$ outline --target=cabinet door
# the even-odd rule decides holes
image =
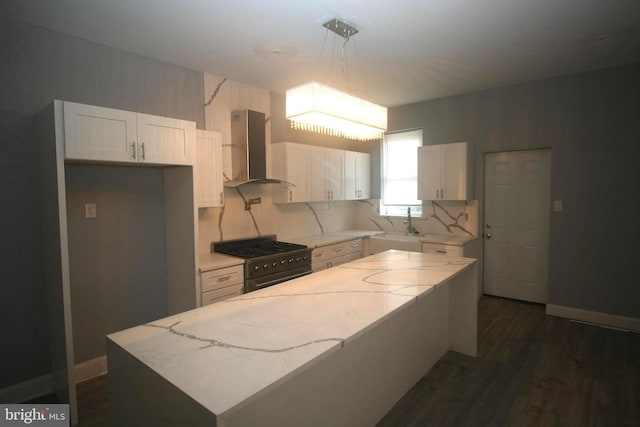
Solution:
[[[125,111],[68,102],[64,102],[63,107],[64,112],[65,150],[65,158],[70,159],[95,160],[123,162],[137,162],[136,113]]]
[[[324,201],[329,200],[329,192],[326,184],[325,171],[325,147],[312,146],[311,151],[311,172],[312,176],[311,185],[311,201]]]
[[[442,144],[440,149],[441,177],[441,191],[440,198],[444,200],[467,200],[467,152],[466,143],[462,143]]]
[[[187,165],[193,164],[195,139],[195,123],[182,120],[137,113],[138,155],[138,161],[143,162],[162,164]]]
[[[367,153],[356,153],[356,188],[358,192],[358,199],[370,199],[371,177],[371,164],[370,155]]]
[[[368,199],[370,196],[370,155],[367,153],[344,151],[344,196],[346,200]]]
[[[353,200],[358,199],[358,176],[357,178],[358,170],[358,162],[357,155],[358,153],[350,151],[346,151],[344,154],[345,167],[344,168],[344,192],[346,200]]]
[[[222,206],[224,202],[223,195],[222,154],[222,149],[221,134],[218,132],[198,130],[196,138],[196,160],[195,164],[196,184],[196,196],[197,204],[199,208]]]
[[[311,201],[311,195],[312,157],[310,145],[287,142],[280,143],[272,144],[272,156],[273,174],[274,178],[280,179],[292,184],[283,191],[273,191],[274,202],[279,203],[293,203]]]
[[[311,148],[311,172],[312,176],[311,183],[311,201],[344,200],[344,150],[313,146]]]
[[[441,187],[440,178],[441,174],[440,147],[439,145],[426,146],[418,147],[418,200],[436,200],[440,199],[440,191]]]
[[[345,200],[344,191],[344,151],[337,149],[326,149],[325,154],[325,176],[327,189],[329,192],[330,200]]]

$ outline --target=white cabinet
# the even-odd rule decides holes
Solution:
[[[222,141],[220,132],[197,130],[196,135],[196,160],[194,165],[196,178],[196,200],[198,208],[215,207],[223,206],[224,201],[222,157]]]
[[[370,198],[370,183],[371,167],[369,154],[295,143],[291,142],[272,143],[272,177],[294,184],[286,189],[274,191],[273,196],[275,203],[295,203],[315,201],[349,200],[366,199]]]
[[[202,303],[203,306],[234,296],[243,294],[244,278],[243,264],[239,265],[205,271],[201,272],[201,281]]]
[[[370,198],[370,155],[367,153],[345,151],[344,154],[345,169],[344,188],[345,199],[350,200],[366,199]]]
[[[305,202],[311,200],[311,162],[312,157],[310,145],[301,144],[289,142],[283,142],[272,144],[273,174],[274,178],[294,184],[281,191],[274,191],[273,197],[275,203],[290,203]]]
[[[321,201],[344,200],[344,151],[342,150],[315,146],[312,146],[311,153],[312,158],[311,163],[312,178],[311,185],[311,201]]]
[[[425,253],[436,254],[441,255],[456,256],[463,257],[463,246],[452,245],[431,243],[427,242],[422,242],[422,252]]]
[[[319,247],[312,249],[312,271],[318,271],[333,267],[362,257],[362,240],[358,238],[344,242]]]
[[[470,150],[466,142],[418,147],[418,199],[423,200],[473,200],[472,181],[473,176],[471,170],[473,163]]]
[[[195,146],[195,122],[145,114],[68,102],[64,102],[65,158],[71,160],[91,160],[113,162],[184,165],[193,165]]]

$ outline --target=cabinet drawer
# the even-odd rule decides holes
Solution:
[[[349,253],[351,254],[347,254],[334,258],[331,262],[331,267],[333,267],[358,259],[362,258],[361,257],[360,253]]]
[[[422,245],[422,252],[425,253],[444,255],[455,256],[463,257],[463,250],[462,246],[439,244],[423,242]]]
[[[243,288],[242,283],[233,285],[202,293],[202,306],[207,305],[234,296],[242,294]]]
[[[239,265],[220,269],[207,271],[202,273],[202,292],[206,292],[238,284],[242,285],[244,281],[243,272],[243,266]]]
[[[331,257],[337,256],[341,256],[347,254],[358,253],[362,253],[362,248],[361,241],[362,240],[359,239],[341,243],[328,247],[329,252]]]

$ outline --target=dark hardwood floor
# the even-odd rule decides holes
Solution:
[[[545,315],[543,306],[504,299],[484,296],[479,303],[478,328],[478,358],[473,358],[450,351],[403,397],[379,423],[377,427],[423,426],[640,426],[640,334],[603,328]],[[78,384],[78,406],[80,426],[109,426],[108,377],[104,376]]]
[[[603,328],[545,315],[543,306],[484,296],[479,303],[478,346],[478,358],[472,358],[450,351],[399,401],[377,426],[396,426],[640,426],[640,334]]]

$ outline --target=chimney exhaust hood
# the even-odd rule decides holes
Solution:
[[[225,187],[236,187],[248,184],[289,184],[281,180],[267,178],[266,151],[266,132],[265,127],[266,121],[264,113],[250,110],[240,110],[231,113],[231,180],[223,182]]]

